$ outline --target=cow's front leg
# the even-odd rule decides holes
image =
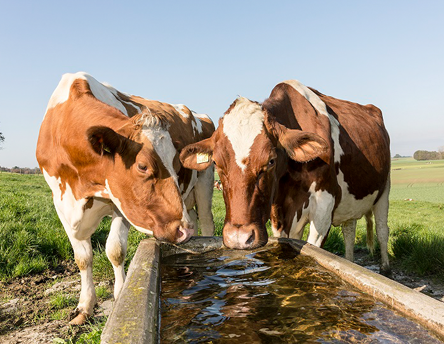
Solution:
[[[83,240],[79,240],[70,235],[70,240],[74,251],[74,255],[76,263],[79,268],[81,277],[81,290],[79,302],[76,311],[76,317],[70,321],[70,325],[80,325],[84,323],[88,317],[89,317],[93,314],[93,310],[96,303],[96,295],[93,281],[92,270],[92,265],[93,255],[91,242],[90,238]]]
[[[125,280],[125,276],[124,263],[127,251],[127,241],[130,224],[121,214],[116,208],[113,214],[110,232],[106,242],[106,253],[108,258],[112,264],[115,276],[114,291],[114,298],[117,299]]]
[[[92,266],[93,254],[91,242],[91,237],[104,215],[111,214],[111,209],[109,203],[91,199],[86,199],[79,201],[69,198],[65,195],[62,201],[59,197],[54,197],[54,202],[56,210],[71,243],[74,252],[74,256],[76,263],[79,268],[81,277],[81,290],[79,302],[75,312],[75,318],[70,321],[70,325],[80,325],[84,323],[88,317],[92,315],[94,307],[96,303],[96,295],[93,281],[92,270]]]
[[[308,242],[318,247],[321,247],[329,231],[331,226],[333,213],[334,203],[334,199],[332,195],[324,191],[318,191],[314,192],[310,198],[310,228],[309,235],[307,241]]]

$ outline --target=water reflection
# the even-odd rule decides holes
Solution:
[[[161,306],[161,341],[167,343],[183,342],[198,343],[210,342],[219,343],[293,343],[299,342],[314,343],[380,343],[435,343],[440,343],[420,327],[388,310],[368,296],[343,283],[340,279],[315,263],[311,258],[297,255],[293,250],[285,245],[277,245],[250,253],[234,250],[214,251],[200,255],[184,254],[166,258],[162,263]]]

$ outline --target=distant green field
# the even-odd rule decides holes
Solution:
[[[437,203],[444,203],[444,160],[428,161],[417,161],[412,158],[405,158],[401,159],[395,159],[392,161],[391,176],[391,187],[390,200],[407,200],[411,199],[417,201],[425,201]]]

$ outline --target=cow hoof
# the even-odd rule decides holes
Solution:
[[[73,319],[69,321],[69,325],[80,326],[78,325],[83,325],[86,321],[88,317],[88,315],[76,309],[73,313],[74,318]]]

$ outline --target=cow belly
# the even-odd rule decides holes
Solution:
[[[334,212],[332,222],[334,226],[338,226],[347,221],[353,219],[359,219],[369,211],[373,206],[378,194],[378,190],[369,195],[368,195],[361,199],[356,199],[354,195],[348,192],[348,185],[344,181],[342,172],[340,172],[338,176],[338,181],[341,187],[342,191],[342,196],[341,201],[338,206]]]

